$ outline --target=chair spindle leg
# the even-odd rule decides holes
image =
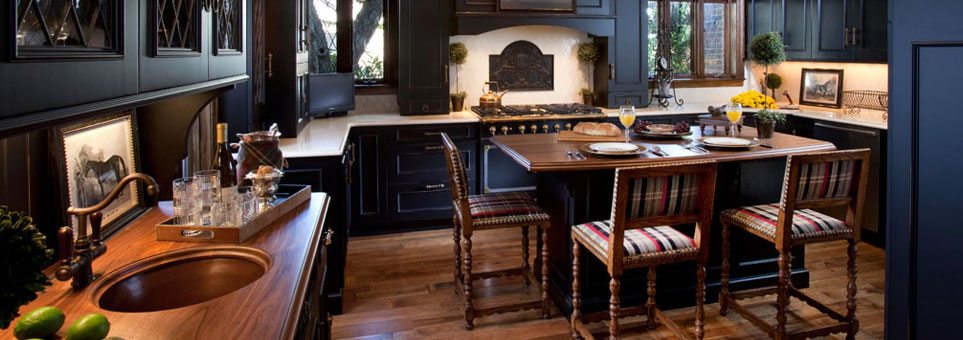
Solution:
[[[529,263],[530,244],[529,233],[529,226],[522,226],[521,230],[522,232],[522,265],[523,273],[522,277],[524,286],[529,286],[530,284],[529,273],[531,270]]]
[[[619,296],[620,292],[620,284],[619,277],[613,275],[610,281],[610,310],[609,339],[618,339],[620,335],[619,323],[620,305],[620,300]]]
[[[728,314],[728,300],[729,295],[730,255],[730,241],[729,228],[728,224],[723,222],[722,225],[722,245],[721,254],[722,260],[720,278],[720,293],[719,297],[720,315],[725,316]]]
[[[705,268],[705,264],[700,261],[697,265],[697,270],[696,274],[697,278],[696,293],[696,305],[695,328],[695,338],[700,340],[704,338],[704,321],[705,315],[704,311],[705,293],[705,279],[706,273]]]
[[[541,255],[542,259],[541,268],[541,293],[542,313],[541,317],[544,319],[550,318],[550,303],[548,293],[549,282],[548,281],[548,261],[549,257],[548,234],[545,229],[541,234],[542,244]]]
[[[454,251],[454,282],[456,285],[459,284],[462,278],[462,270],[461,241],[461,228],[458,222],[457,218],[453,218],[453,229]],[[456,291],[457,294],[457,288]]]
[[[572,306],[571,323],[572,339],[578,339],[579,335],[576,329],[576,322],[581,318],[580,305],[580,300],[581,296],[580,291],[580,246],[578,242],[573,240],[572,255],[573,256],[572,271],[573,278],[572,285]]]
[[[776,339],[786,339],[787,310],[789,303],[788,285],[790,266],[788,254],[789,250],[780,251],[778,262],[779,271],[778,276],[777,299],[777,312],[776,317],[777,321],[776,332]]]
[[[472,330],[474,326],[473,322],[474,316],[473,295],[472,290],[473,286],[472,271],[472,243],[470,234],[465,234],[463,242],[464,253],[464,272],[463,276],[465,307],[465,328],[468,330]]]
[[[856,262],[857,254],[857,244],[853,239],[849,239],[847,248],[848,258],[847,266],[848,270],[847,301],[847,311],[846,318],[851,325],[846,337],[848,339],[854,339],[858,329],[858,321],[856,318],[856,310],[857,306],[856,301],[856,295],[857,289],[856,285],[857,273],[857,266]]]
[[[654,266],[647,269],[647,300],[645,305],[646,307],[647,321],[646,321],[648,329],[653,329],[656,327],[655,316],[655,312],[656,304],[655,300],[656,290],[656,270]]]

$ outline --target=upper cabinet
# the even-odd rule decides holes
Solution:
[[[308,74],[309,70],[308,59],[308,0],[272,0],[269,5],[265,4],[265,55],[264,62],[265,100],[263,111],[265,115],[264,120],[277,123],[284,137],[294,137],[307,120],[303,120],[308,108]]]
[[[604,101],[596,104],[604,107],[614,108],[626,102],[630,103],[636,106],[645,106],[648,102],[648,61],[646,57],[648,42],[648,32],[646,12],[647,3],[643,1],[629,0],[614,0],[610,2],[615,8],[617,15],[615,19],[615,37],[598,37],[594,40],[599,49],[602,58],[596,65],[594,77],[597,91],[605,94]]]
[[[450,18],[450,0],[401,0],[399,8],[399,50],[398,59],[399,71],[398,100],[399,108],[402,114],[433,114],[449,112],[448,45],[449,24],[447,20],[438,18]]]
[[[212,45],[209,64],[209,78],[214,79],[234,75],[246,73],[246,32],[244,24],[247,20],[246,5],[244,0],[216,0],[211,7],[211,29]]]
[[[209,15],[205,9],[204,0],[142,0],[144,8],[141,12],[142,32],[140,70],[141,77],[140,91],[149,91],[200,82],[208,80],[208,55],[211,49],[209,45],[211,28],[202,24]]]
[[[137,91],[137,20],[138,4],[132,1],[112,0],[81,0],[67,1],[13,0],[0,5],[0,21],[11,24],[0,25],[0,73],[6,83],[16,78],[16,83],[7,83],[0,87],[0,118],[79,104],[132,94]],[[31,97],[38,100],[23,100]]]
[[[887,0],[747,0],[746,6],[747,20],[747,39],[757,34],[769,31],[781,32],[787,47],[787,54],[791,60],[818,61],[886,62],[887,53]]]

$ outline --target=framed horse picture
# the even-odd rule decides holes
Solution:
[[[136,120],[132,111],[127,111],[61,127],[55,129],[55,145],[59,148],[60,178],[66,203],[64,209],[68,207],[85,207],[92,206],[103,200],[117,185],[122,178],[137,171],[138,163],[136,137]],[[102,237],[106,236],[121,226],[134,219],[144,210],[138,185],[129,184],[112,203],[102,211],[103,215]],[[67,224],[76,227],[77,221],[72,218]]]
[[[842,106],[843,77],[843,70],[839,69],[813,69],[803,68],[801,76],[800,97],[800,105],[806,105],[839,108]]]

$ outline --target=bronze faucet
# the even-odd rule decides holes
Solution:
[[[66,212],[70,216],[77,216],[77,231],[78,237],[75,243],[73,239],[74,230],[69,227],[62,227],[58,232],[58,236],[61,266],[57,270],[55,275],[58,280],[63,281],[72,280],[71,285],[76,289],[83,288],[93,281],[92,264],[93,260],[106,252],[106,245],[101,242],[101,237],[102,210],[115,200],[128,183],[138,180],[145,183],[148,195],[152,198],[157,194],[159,188],[155,180],[146,174],[138,173],[133,173],[121,179],[111,192],[100,202],[92,206],[84,208],[69,207]],[[90,237],[87,236],[87,228],[88,218],[90,223],[92,233]]]

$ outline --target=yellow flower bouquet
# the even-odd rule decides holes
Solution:
[[[731,102],[741,104],[745,108],[774,109],[778,109],[774,99],[755,90],[750,90],[739,94],[731,98]]]

